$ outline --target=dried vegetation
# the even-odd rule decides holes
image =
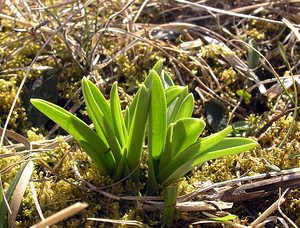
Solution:
[[[268,223],[293,226],[300,225],[300,155],[299,92],[300,88],[299,43],[300,1],[215,1],[205,0],[200,2],[179,0],[159,1],[19,1],[7,0],[0,2],[0,131],[1,135],[0,170],[2,186],[5,190],[24,160],[33,159],[34,169],[30,180],[31,185],[27,187],[16,220],[18,227],[27,227],[78,201],[89,202],[89,207],[82,212],[59,223],[56,227],[78,227],[83,224],[87,227],[104,226],[108,223],[159,226],[159,210],[162,206],[161,197],[148,198],[139,196],[139,192],[143,192],[143,185],[131,183],[127,180],[116,184],[110,178],[99,175],[87,156],[66,136],[52,123],[36,112],[29,104],[29,98],[34,97],[44,98],[65,107],[88,121],[82,102],[79,82],[83,76],[87,76],[96,82],[102,91],[108,93],[113,81],[119,80],[120,92],[124,106],[128,103],[149,70],[159,58],[164,58],[167,71],[178,84],[188,85],[197,100],[197,107],[193,115],[205,117],[209,127],[206,133],[214,132],[229,124],[234,124],[236,135],[256,137],[261,145],[255,151],[237,156],[231,156],[205,164],[181,180],[177,226],[185,227],[192,224],[205,223],[226,224],[239,227]],[[221,207],[222,194],[229,189],[249,183],[251,179],[242,181],[244,176],[252,176],[276,171],[283,179],[277,183],[271,174],[271,182],[268,186],[253,177],[254,187],[246,189],[253,193],[251,200],[245,192],[236,192],[236,203]],[[286,199],[282,205],[271,209],[271,213],[264,217],[264,211],[278,199]],[[216,222],[210,218],[226,216],[229,212],[238,216],[232,220]],[[192,202],[203,203],[206,199],[214,202],[200,209],[194,209]],[[288,192],[280,198],[280,194],[288,188]],[[147,172],[147,166],[143,164],[142,170]],[[258,191],[257,186],[261,184],[264,188]],[[186,210],[180,203],[186,202]]]

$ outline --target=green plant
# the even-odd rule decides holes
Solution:
[[[117,81],[113,85],[110,94],[110,103],[106,100],[95,84],[83,77],[82,82],[82,90],[87,109],[88,114],[93,123],[95,130],[91,129],[87,124],[74,115],[58,106],[46,101],[39,99],[31,99],[32,104],[43,113],[72,135],[85,152],[89,155],[103,175],[111,175],[116,179],[120,179],[132,173],[135,181],[138,181],[138,168],[141,158],[148,115],[149,97],[148,91],[144,85],[141,86],[130,106],[126,108],[124,118],[121,108],[118,92]]]
[[[233,130],[230,126],[221,131],[204,138],[198,139],[205,127],[205,121],[201,119],[191,117],[194,106],[194,98],[192,94],[188,92],[187,87],[175,86],[170,77],[162,69],[162,63],[160,60],[150,72],[149,76],[145,83],[149,90],[150,94],[149,124],[148,135],[149,167],[149,176],[147,186],[147,193],[152,194],[160,187],[164,187],[177,180],[195,167],[204,162],[224,156],[240,153],[254,148],[257,144],[254,140],[240,137],[225,137]]]
[[[257,143],[251,139],[237,137],[233,138],[226,138],[233,128],[228,127],[219,132],[204,138],[198,139],[205,126],[205,120],[191,117],[194,106],[194,96],[188,92],[188,88],[175,85],[170,77],[162,68],[161,59],[150,71],[149,75],[138,91],[131,104],[122,112],[116,82],[113,84],[110,94],[110,101],[108,102],[96,86],[86,78],[82,79],[82,90],[88,113],[94,125],[95,131],[74,115],[55,105],[43,100],[31,99],[33,105],[68,132],[76,139],[78,143],[92,159],[102,173],[111,175],[116,179],[120,179],[132,173],[133,181],[138,181],[138,167],[141,159],[147,124],[149,121],[147,134],[148,140],[148,148],[149,173],[147,185],[147,194],[152,194],[160,188],[164,187],[177,180],[195,167],[206,161],[246,151],[255,147]]]

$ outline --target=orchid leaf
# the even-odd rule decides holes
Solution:
[[[185,162],[178,166],[172,171],[165,173],[161,180],[162,185],[165,185],[172,182],[172,181],[177,180],[195,167],[205,162],[225,156],[237,154],[251,150],[257,146],[257,142],[251,139],[235,137],[236,138],[225,138],[215,145],[207,150],[203,152],[199,143],[197,143],[193,146],[187,149],[184,153],[188,154],[190,152],[187,150],[193,150],[197,155]]]
[[[201,153],[207,150],[219,142],[223,139],[230,133],[232,127],[228,127],[221,131],[203,139],[199,140],[180,153],[177,153],[175,157],[165,166],[163,166],[158,175],[158,176],[163,178],[160,181],[160,183],[169,176],[173,172],[179,167],[190,160],[194,159],[197,156]]]
[[[149,95],[148,91],[144,85],[142,85],[139,90],[136,106],[132,120],[128,137],[127,146],[128,155],[127,158],[128,166],[130,173],[134,170],[139,166],[142,153],[142,148],[144,141],[145,132],[147,123],[149,106]],[[133,180],[136,181],[138,180],[138,172],[133,172]]]
[[[169,87],[169,88],[165,90],[165,93],[167,105],[168,106],[177,98],[184,89],[184,87],[180,86],[173,86]]]
[[[112,119],[114,129],[114,133],[116,136],[121,147],[125,146],[125,143],[128,136],[127,137],[127,133],[123,116],[122,114],[120,101],[119,99],[117,86],[117,82],[115,82],[112,87],[110,95],[110,103]]]
[[[81,120],[77,117],[69,112],[58,106],[49,102],[39,99],[31,99],[31,103],[40,111],[51,119],[55,122],[66,131],[74,137],[74,138],[83,149],[91,158],[95,163],[98,168],[102,174],[110,174],[115,168],[115,161],[111,153],[105,153],[108,149],[108,148],[100,137],[86,124]]]
[[[187,95],[182,102],[176,114],[176,116],[174,120],[177,120],[188,117],[192,117],[191,116],[193,112],[194,106],[194,98],[192,94],[191,93]]]
[[[148,147],[149,155],[149,179],[147,187],[148,187],[148,191],[153,191],[150,189],[154,188],[150,185],[152,184],[156,185],[155,182],[156,179],[155,174],[158,168],[159,162],[164,145],[167,129],[167,108],[166,99],[163,86],[161,81],[159,77],[156,72],[152,70],[149,75],[151,82],[150,104],[149,117]]]
[[[89,84],[87,79],[83,79],[82,82],[82,90],[87,109],[89,117],[91,117],[92,120],[96,129],[100,129],[104,136],[112,152],[117,163],[120,161],[121,157],[121,147],[114,133],[113,128],[114,127],[109,124],[109,117],[111,117],[111,115],[105,116],[104,115],[102,107],[99,106],[92,91],[92,86]]]

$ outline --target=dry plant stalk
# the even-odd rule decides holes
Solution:
[[[284,195],[287,193],[288,189],[287,189],[279,199],[275,202],[266,210],[254,221],[250,224],[249,228],[254,228],[256,227],[262,222],[270,215],[282,205],[285,201]]]
[[[64,219],[74,215],[87,207],[88,205],[89,204],[85,203],[78,202],[58,212],[42,221],[30,227],[33,228],[43,228],[48,226],[53,225]]]

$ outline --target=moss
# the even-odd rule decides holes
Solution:
[[[20,164],[16,163],[19,161],[20,157],[21,156],[10,156],[12,157],[1,158],[0,161],[1,179],[2,182],[5,189],[7,189],[7,188],[17,173],[20,167]],[[10,154],[16,152],[14,149],[6,149],[5,147],[1,147],[3,148],[0,148],[0,155],[3,154]]]
[[[261,41],[266,39],[266,38],[265,34],[260,31],[256,28],[250,28],[252,29],[248,29],[247,32],[247,36],[250,38],[252,38],[258,41]]]
[[[18,88],[17,85],[17,79],[16,77],[12,77],[8,80],[4,79],[0,79],[0,124],[3,126],[7,118],[12,104],[16,96]],[[11,117],[9,121],[9,128],[16,129],[23,129],[28,127],[27,118],[25,111],[26,110],[22,107],[22,103],[20,99],[18,97],[15,108],[12,113]]]
[[[31,129],[27,131],[27,136],[28,140],[32,142],[33,141],[37,141],[45,139],[43,135],[40,133],[38,133],[39,129],[37,128],[32,127]]]
[[[220,74],[220,78],[222,82],[227,85],[232,83],[237,79],[236,75],[236,71],[231,67],[227,69],[226,69]]]

